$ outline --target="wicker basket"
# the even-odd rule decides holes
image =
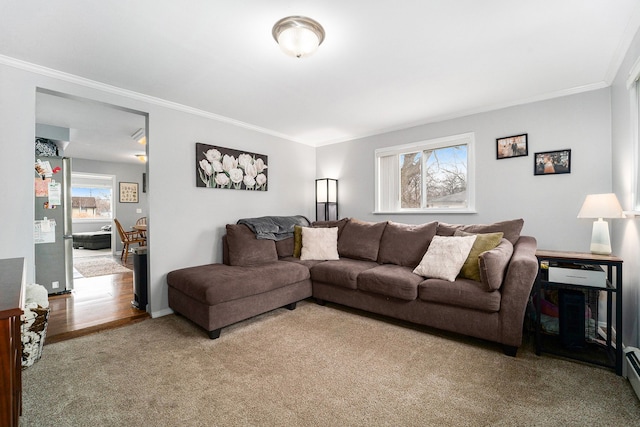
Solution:
[[[40,359],[46,335],[48,320],[50,309],[42,307],[34,303],[26,305],[21,327],[22,353],[22,365],[23,369],[33,365],[36,361]]]

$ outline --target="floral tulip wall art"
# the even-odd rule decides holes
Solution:
[[[202,187],[260,191],[268,191],[268,157],[264,155],[199,143],[196,143],[196,186]]]

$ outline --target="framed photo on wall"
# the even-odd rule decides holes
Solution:
[[[571,150],[569,149],[535,153],[534,158],[534,175],[544,175],[570,173],[571,171]]]
[[[120,203],[138,203],[138,183],[126,182],[119,182],[119,199]]]
[[[496,138],[496,147],[497,159],[502,159],[525,156],[528,156],[528,134],[523,134],[500,138]]]

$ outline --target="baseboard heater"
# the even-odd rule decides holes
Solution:
[[[640,400],[640,349],[633,347],[626,347],[624,350],[625,358],[624,356],[623,372],[623,376],[628,379],[634,390]]]

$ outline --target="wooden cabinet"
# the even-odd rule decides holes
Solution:
[[[21,361],[22,357],[21,340],[21,317],[24,307],[24,279],[25,265],[23,257],[0,260],[0,426],[18,426],[22,407],[22,390]]]

